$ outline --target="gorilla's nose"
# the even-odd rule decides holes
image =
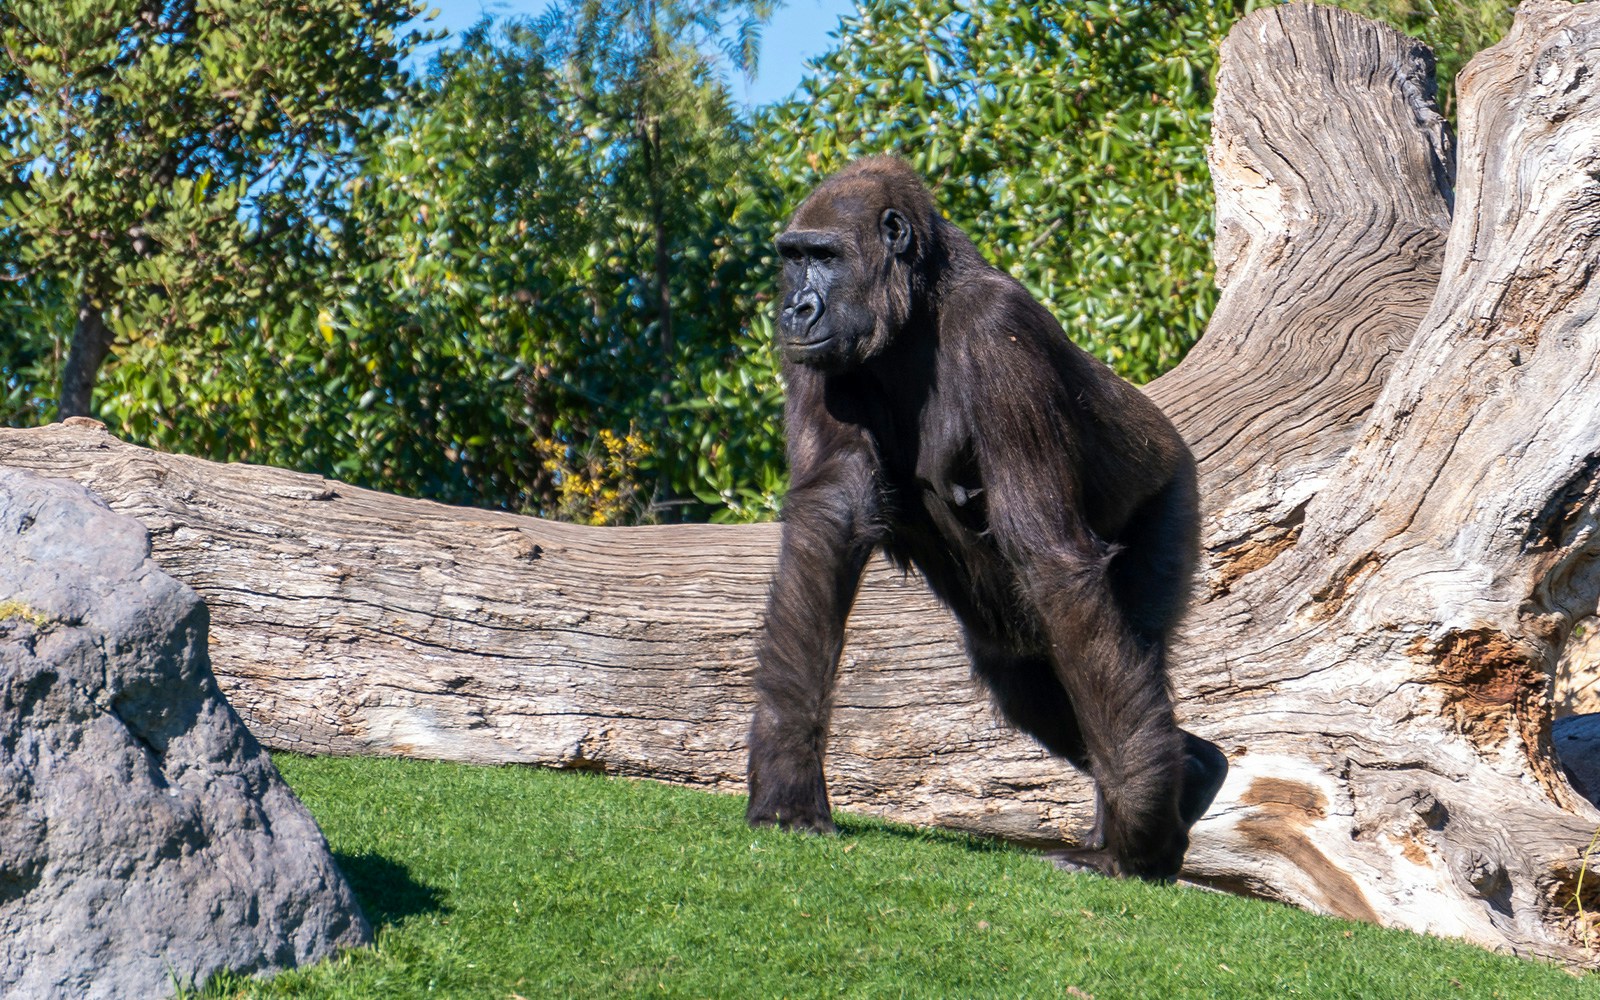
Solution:
[[[823,310],[823,300],[817,292],[811,289],[803,289],[793,295],[783,307],[780,317],[780,326],[783,333],[789,340],[803,340],[821,317]]]

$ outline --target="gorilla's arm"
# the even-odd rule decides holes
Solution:
[[[865,564],[882,537],[876,452],[859,426],[848,426],[829,414],[818,376],[799,369],[791,372],[788,409],[789,426],[797,431],[790,448],[792,485],[785,499],[778,568],[769,596],[765,639],[759,649],[755,685],[758,702],[750,736],[748,822],[822,831],[833,830],[823,770],[832,694],[843,643],[844,628]]]

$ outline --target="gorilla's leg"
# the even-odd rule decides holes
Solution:
[[[1170,635],[1186,610],[1199,547],[1195,514],[1197,499],[1193,471],[1186,468],[1134,510],[1116,540],[1105,573],[1115,602],[1129,628],[1144,641],[1164,648]]]
[[[1166,678],[1165,652],[1170,636],[1187,606],[1193,569],[1198,556],[1196,525],[1197,490],[1192,466],[1185,466],[1159,491],[1135,510],[1116,542],[1116,552],[1107,565],[1107,576],[1114,600],[1138,642],[1155,651],[1157,673]],[[1215,744],[1181,729],[1184,742],[1184,768],[1179,800],[1179,817],[1186,830],[1202,817],[1222,785],[1228,769],[1226,757]]]
[[[1133,631],[1113,595],[1106,568],[1116,551],[1091,539],[1019,551],[1024,587],[1042,631],[1050,664],[1074,711],[1091,772],[1097,781],[1103,802],[1104,847],[1066,851],[1064,861],[1110,874],[1164,880],[1176,876],[1188,844],[1188,825],[1180,815],[1179,802],[1187,764],[1187,740],[1175,723],[1164,671],[1163,649]]]
[[[1064,758],[1084,773],[1093,775],[1084,740],[1073,707],[1047,657],[1014,654],[998,643],[967,632],[967,650],[976,673],[984,681],[1002,714],[1012,725],[1038,740],[1049,752]],[[1205,814],[1227,774],[1227,761],[1221,750],[1207,740],[1180,729],[1184,742],[1184,767],[1178,802],[1179,823],[1187,830]],[[1105,848],[1105,803],[1098,780],[1095,784],[1095,810],[1091,827],[1080,848],[1093,850]]]
[[[1096,835],[1083,849],[1063,851],[1053,857],[1060,866],[1158,880],[1175,878],[1188,845],[1190,828],[1202,817],[1220,789],[1227,772],[1227,760],[1217,746],[1174,725],[1163,684],[1137,682],[1126,661],[1107,671],[1095,671],[1089,664],[1077,664],[1066,671],[1081,707],[1078,718],[1098,720],[1101,730],[1085,742],[1098,789]]]
[[[873,520],[862,513],[873,495],[870,470],[846,454],[830,464],[812,482],[793,488],[786,502],[778,569],[769,595],[765,637],[758,651],[758,665],[753,679],[758,701],[749,737],[747,822],[756,826],[768,825],[819,832],[835,830],[823,772],[833,693],[846,622],[865,563],[876,539],[862,527]]]
[[[1012,653],[1000,645],[975,636],[970,633],[966,636],[969,655],[975,671],[988,688],[1004,717],[1014,726],[1035,738],[1052,753],[1065,758],[1080,769],[1087,769],[1088,761],[1082,735],[1072,706],[1048,659],[1041,655],[1021,655]]]

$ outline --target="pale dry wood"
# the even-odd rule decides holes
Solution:
[[[1600,581],[1595,525],[1600,433],[1600,299],[1591,281],[1600,226],[1600,105],[1593,82],[1600,73],[1600,4],[1525,3],[1509,38],[1473,61],[1458,82],[1463,127],[1457,207],[1434,303],[1343,454],[1321,471],[1295,536],[1266,568],[1244,575],[1200,608],[1188,624],[1182,684],[1200,695],[1213,738],[1242,756],[1190,864],[1218,881],[1332,911],[1539,953],[1581,958],[1570,907],[1577,869],[1600,815],[1571,790],[1552,757],[1550,675],[1577,619],[1594,612]],[[1282,13],[1245,21],[1233,42]],[[1237,862],[1253,851],[1259,862],[1253,875]]]
[[[1218,283],[1225,289],[1205,335],[1179,366],[1147,387],[1150,394],[1180,426],[1199,460],[1206,519],[1205,589],[1214,596],[1274,558],[1297,536],[1306,501],[1322,487],[1326,473],[1351,444],[1396,357],[1404,350],[1429,306],[1440,274],[1453,196],[1454,138],[1434,103],[1433,56],[1421,42],[1333,8],[1287,5],[1262,12],[1234,29],[1222,48],[1210,162],[1216,197]]]
[[[1242,21],[1227,45],[1215,124],[1227,290],[1212,330],[1184,366],[1152,387],[1203,458],[1208,569],[1180,651],[1176,683],[1189,726],[1223,744],[1235,767],[1212,813],[1196,829],[1186,877],[1342,915],[1467,937],[1483,944],[1583,960],[1566,906],[1579,856],[1600,816],[1573,793],[1551,759],[1549,675],[1576,619],[1597,609],[1596,477],[1600,470],[1600,325],[1590,281],[1600,223],[1599,5],[1526,4],[1511,36],[1463,74],[1460,212],[1441,258],[1449,199],[1449,142],[1427,100],[1426,64],[1410,40],[1332,8],[1272,7]],[[90,426],[0,432],[0,462],[80,480],[151,527],[158,560],[209,601],[218,677],[250,726],[270,744],[316,752],[387,753],[597,769],[740,791],[752,652],[775,543],[775,527],[588,529],[388,497],[293,473],[161,455],[123,445]],[[1071,840],[1088,815],[1086,783],[997,722],[969,679],[949,617],[911,580],[874,566],[851,620],[829,769],[836,803],[845,808],[1040,842]]]
[[[388,496],[311,476],[263,467],[217,464],[127,446],[94,426],[79,425],[0,431],[0,463],[80,481],[151,528],[157,561],[203,595],[211,611],[213,664],[221,686],[254,733],[270,746],[312,753],[396,754],[483,763],[520,762],[646,777],[741,793],[755,643],[776,551],[776,525],[588,528]],[[973,685],[950,618],[915,580],[875,565],[851,618],[829,775],[837,805],[912,822],[969,829],[1030,841],[1071,840],[1087,817],[1089,787],[1075,773],[999,723]]]

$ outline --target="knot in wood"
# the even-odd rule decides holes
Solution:
[[[1491,896],[1500,892],[1508,885],[1508,875],[1503,865],[1479,850],[1473,849],[1465,852],[1459,862],[1463,877],[1482,895]]]
[[[1592,38],[1577,39],[1568,32],[1562,32],[1556,42],[1539,53],[1530,74],[1534,110],[1540,116],[1553,123],[1558,123],[1583,110],[1593,97],[1590,79],[1592,75],[1590,63],[1597,61],[1596,50],[1600,50],[1600,42]]]
[[[1405,805],[1431,829],[1438,830],[1444,826],[1448,818],[1448,812],[1444,805],[1429,791],[1422,789],[1412,791],[1406,798]]]

